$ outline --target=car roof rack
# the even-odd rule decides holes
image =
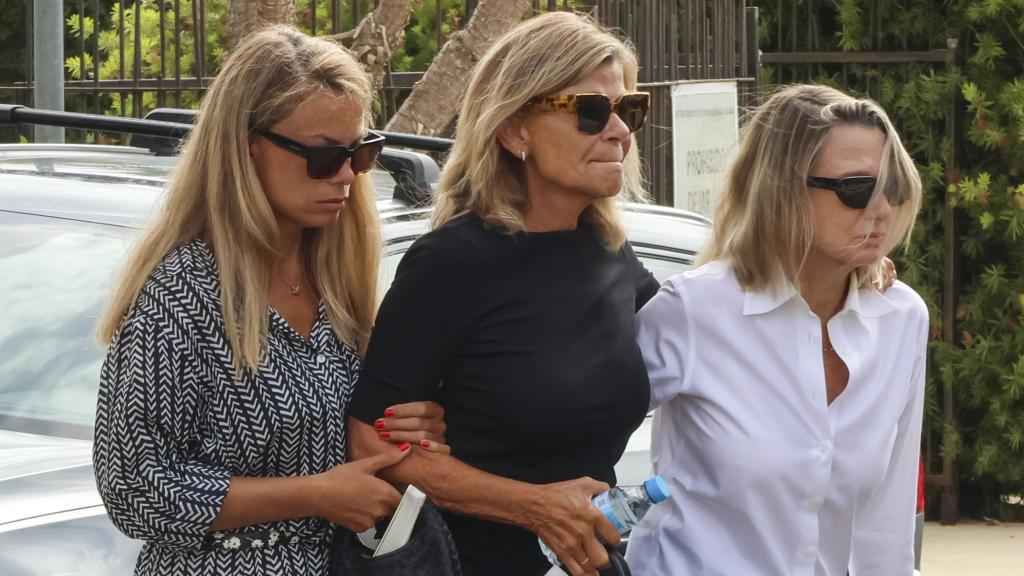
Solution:
[[[148,149],[158,156],[170,156],[176,154],[181,141],[191,130],[197,116],[196,110],[169,108],[158,108],[151,111],[142,119],[33,109],[19,105],[0,104],[0,123],[19,123],[103,131],[122,132],[132,134],[131,145]],[[378,162],[392,175],[396,183],[392,198],[403,203],[416,206],[428,203],[432,190],[438,179],[440,171],[435,160],[428,155],[417,152],[385,147]],[[449,139],[390,132],[381,132],[388,144],[438,153],[448,152],[453,141]]]
[[[0,104],[0,123],[14,124],[19,123],[107,131],[113,131],[176,138],[180,139],[191,131],[191,124],[109,116],[34,109],[19,105]]]

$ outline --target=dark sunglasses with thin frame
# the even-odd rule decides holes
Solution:
[[[337,174],[347,159],[352,158],[351,168],[354,174],[359,175],[367,172],[373,167],[383,148],[385,139],[381,134],[371,131],[356,146],[348,147],[343,145],[307,146],[266,129],[258,129],[257,133],[279,147],[305,159],[307,175],[312,179],[321,180],[330,178]]]
[[[631,132],[635,132],[644,126],[650,103],[650,94],[645,92],[626,92],[613,101],[606,94],[592,93],[540,97],[528,102],[524,109],[536,111],[564,111],[576,114],[579,132],[592,135],[601,133],[607,124],[613,111],[622,120]]]
[[[806,181],[806,186],[827,190],[834,192],[845,206],[855,209],[863,209],[867,207],[871,200],[878,182],[878,178],[873,176],[850,176],[838,179],[809,176]],[[907,198],[893,190],[887,190],[886,197],[891,206],[897,206],[903,203]]]

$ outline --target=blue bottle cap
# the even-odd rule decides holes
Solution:
[[[644,482],[644,488],[647,494],[653,503],[659,503],[669,498],[670,494],[669,486],[660,475],[656,475]]]

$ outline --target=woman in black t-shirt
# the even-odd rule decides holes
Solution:
[[[384,450],[390,432],[386,408],[405,401],[435,399],[445,407],[452,456],[418,451],[387,473],[391,480],[417,485],[444,509],[467,575],[542,575],[550,568],[537,546],[538,536],[550,546],[574,575],[593,574],[609,560],[601,541],[618,542],[617,532],[589,502],[615,482],[613,467],[648,407],[649,383],[634,337],[633,315],[658,288],[627,243],[615,202],[641,198],[639,161],[632,134],[644,124],[649,95],[636,92],[637,59],[628,46],[584,16],[552,12],[524,22],[497,42],[475,68],[460,115],[455,144],[444,170],[436,200],[434,228],[410,249],[380,310],[348,421],[352,452],[357,459]]]

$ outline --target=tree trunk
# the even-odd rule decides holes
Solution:
[[[229,47],[233,48],[244,36],[269,24],[275,24],[279,23],[292,24],[296,16],[295,0],[230,0],[228,10]]]
[[[351,34],[353,40],[349,50],[360,61],[378,89],[382,86],[385,70],[390,62],[392,53],[402,45],[406,27],[410,18],[413,0],[380,0],[377,8],[363,19]]]
[[[449,126],[459,110],[473,66],[497,38],[517,24],[531,4],[531,0],[480,0],[465,29],[452,35],[434,59],[421,81],[417,83],[409,96],[387,126],[386,130],[434,136],[439,135]]]

